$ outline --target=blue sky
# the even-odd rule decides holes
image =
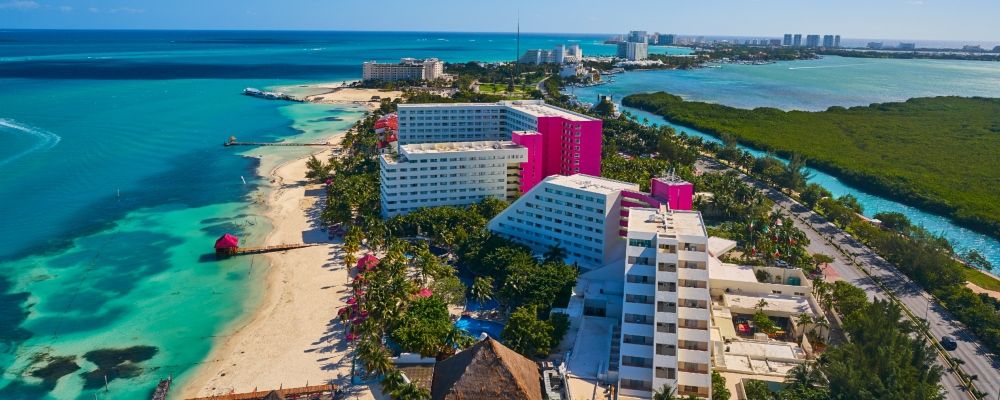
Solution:
[[[520,13],[522,30],[527,32],[604,33],[621,32],[631,29],[701,35],[779,35],[785,32],[838,33],[846,37],[1000,41],[1000,0],[691,0],[633,0],[629,1],[587,0],[496,0],[489,1],[427,0],[384,0],[370,1],[348,0],[0,0],[0,28],[238,29],[457,31],[511,31],[517,9]]]

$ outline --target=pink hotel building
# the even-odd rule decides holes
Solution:
[[[547,176],[556,175],[570,175],[578,173],[600,176],[603,121],[550,105],[540,100],[520,100],[491,103],[402,104],[398,108],[399,123],[398,146],[415,144],[482,141],[510,141],[526,148],[528,153],[528,161],[521,164],[521,172],[519,187],[522,193],[526,192]]]

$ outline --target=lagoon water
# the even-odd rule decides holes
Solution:
[[[1000,63],[971,61],[927,60],[856,59],[830,56],[815,60],[776,63],[765,65],[722,65],[718,67],[684,71],[648,71],[616,75],[612,84],[574,89],[574,93],[581,101],[594,102],[598,95],[610,95],[617,101],[631,93],[666,91],[692,101],[705,101],[743,108],[771,107],[789,110],[824,110],[831,106],[858,106],[890,101],[903,101],[909,98],[947,95],[1000,97]],[[810,168],[812,175],[810,181],[820,184],[837,196],[851,194],[858,198],[868,216],[884,211],[903,212],[915,223],[949,239],[960,252],[975,248],[1000,268],[1000,240],[959,226],[947,218],[929,213],[849,186],[832,175]],[[699,131],[667,122],[662,117],[635,109],[627,109],[641,119],[646,118],[652,123],[670,125],[678,131],[718,142],[718,138]],[[764,152],[748,149],[760,157]]]
[[[158,379],[171,375],[182,380],[195,364],[203,361],[217,335],[255,305],[267,264],[260,258],[241,258],[218,262],[207,255],[215,238],[226,231],[238,234],[246,245],[259,243],[270,229],[255,201],[268,186],[256,175],[259,162],[266,171],[274,164],[306,153],[301,149],[269,149],[262,162],[260,149],[242,153],[220,145],[230,134],[245,140],[311,140],[346,127],[362,115],[357,108],[267,101],[239,95],[244,87],[275,87],[308,82],[358,79],[363,60],[389,61],[403,57],[437,57],[454,62],[473,60],[494,61],[512,58],[516,44],[509,34],[320,32],[0,31],[0,169],[0,327],[0,399],[76,398],[146,399]],[[672,89],[663,82],[690,82],[682,93],[695,98],[745,105],[764,105],[778,95],[759,96],[749,89],[714,83],[711,74],[728,73],[729,66],[712,70],[625,74],[615,86],[637,78],[639,90]],[[141,370],[137,377],[110,379],[107,393],[92,379],[89,386],[83,375],[97,367],[83,355],[95,349],[153,346],[158,350],[150,359],[137,352],[129,355]],[[549,48],[560,43],[579,43],[587,54],[610,54],[614,50],[598,35],[522,35],[521,48]],[[997,77],[990,71],[970,71],[960,79],[934,83],[942,93],[886,89],[893,96],[937,94],[993,94],[976,91]],[[74,357],[80,369],[58,379],[44,380],[31,374],[56,356]],[[804,80],[784,85],[777,79],[760,84],[778,93],[817,85]],[[787,101],[790,108],[822,107],[808,93]],[[829,100],[830,104],[852,103],[842,97],[871,89],[860,84]],[[733,81],[766,74],[767,67],[731,76]],[[987,83],[962,86],[967,78]],[[829,69],[849,73],[849,67]]]

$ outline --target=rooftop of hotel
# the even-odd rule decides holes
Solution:
[[[400,146],[402,153],[411,154],[443,153],[454,152],[479,151],[486,151],[506,149],[517,149],[523,147],[511,141],[468,141],[466,142],[449,142],[431,143],[409,144]]]
[[[545,117],[550,116],[561,117],[573,121],[594,121],[595,119],[582,114],[577,113],[554,106],[546,103],[542,100],[505,100],[494,103],[434,103],[412,104],[401,104],[397,107],[401,110],[412,109],[441,108],[468,107],[508,107],[531,115],[537,117]]]
[[[629,215],[629,224],[628,229],[670,235],[699,236],[707,236],[706,231],[700,213],[692,211],[663,211],[659,209],[651,208],[631,208]]]
[[[547,178],[543,181],[562,186],[606,195],[616,193],[625,190],[638,190],[639,185],[630,183],[594,176],[583,174],[575,174],[570,176],[558,175],[554,175]]]
[[[590,117],[547,104],[540,100],[538,101],[503,101],[502,103],[514,109],[536,117],[560,117],[572,121],[592,121],[595,119]]]
[[[710,263],[709,274],[709,278],[714,280],[738,281],[743,282],[758,282],[754,270],[752,266],[740,265],[725,263]]]
[[[727,293],[723,295],[723,304],[731,308],[735,312],[743,312],[754,309],[762,299],[767,302],[763,309],[766,313],[768,311],[789,314],[798,314],[807,313],[816,314],[813,310],[806,296],[801,296],[781,294],[772,294],[764,296],[746,295]]]

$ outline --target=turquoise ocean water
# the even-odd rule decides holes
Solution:
[[[450,61],[511,59],[516,43],[510,34],[316,32],[25,31],[0,31],[0,169],[0,323],[0,399],[77,398],[146,399],[157,380],[170,374],[183,380],[228,325],[255,306],[266,264],[260,258],[242,258],[219,262],[207,256],[216,237],[224,232],[238,233],[246,244],[259,243],[270,229],[255,201],[267,187],[256,174],[260,162],[268,166],[303,154],[306,150],[288,149],[244,152],[220,146],[230,134],[245,140],[311,140],[347,127],[362,114],[357,108],[263,101],[238,95],[244,87],[275,87],[309,82],[357,79],[364,59],[388,61],[404,57],[437,57]],[[775,96],[749,98],[750,90],[727,89],[695,74],[727,71],[728,67],[711,71],[619,75],[619,85],[630,79],[646,80],[644,91],[667,82],[688,82],[688,95],[703,93],[714,101],[748,104]],[[560,43],[580,43],[586,54],[610,54],[614,47],[600,44],[604,36],[522,35],[521,48],[549,48]],[[91,350],[149,345],[125,355],[134,361],[118,367],[131,378],[110,378],[107,393]],[[55,357],[69,357],[81,368],[57,379],[43,379],[37,368],[49,365]],[[776,90],[829,87],[827,82],[767,83]],[[813,108],[811,95],[788,99],[790,107]],[[731,78],[753,81],[770,67],[738,73]],[[941,83],[942,94],[980,94],[964,91],[956,84]],[[968,73],[976,79],[996,79],[990,71]],[[913,92],[897,88],[896,96],[909,96]],[[851,103],[839,97],[828,100],[833,104]],[[873,90],[861,85],[844,92]],[[923,87],[923,82],[912,81],[909,87]]]
[[[245,140],[311,140],[347,127],[362,114],[357,108],[265,101],[239,95],[245,86],[268,87],[359,78],[361,61],[435,56],[449,61],[496,60],[512,57],[516,44],[511,35],[390,33],[70,31],[0,31],[0,165],[6,173],[0,175],[0,269],[0,399],[75,398],[145,399],[157,380],[170,374],[181,379],[207,354],[217,334],[255,305],[266,263],[260,258],[242,258],[219,262],[207,256],[215,238],[225,232],[237,233],[247,245],[261,242],[269,228],[254,200],[260,197],[257,149],[244,154],[220,145],[230,134]],[[142,371],[132,379],[111,379],[105,394],[101,371],[88,382],[83,375],[98,368],[83,355],[96,349],[153,346],[155,355],[128,354]],[[578,42],[590,54],[614,51],[594,37],[522,35],[522,46],[548,48],[564,42]],[[52,357],[72,357],[81,368],[57,380],[34,376]],[[273,164],[304,154],[303,150],[271,148],[262,162]]]

